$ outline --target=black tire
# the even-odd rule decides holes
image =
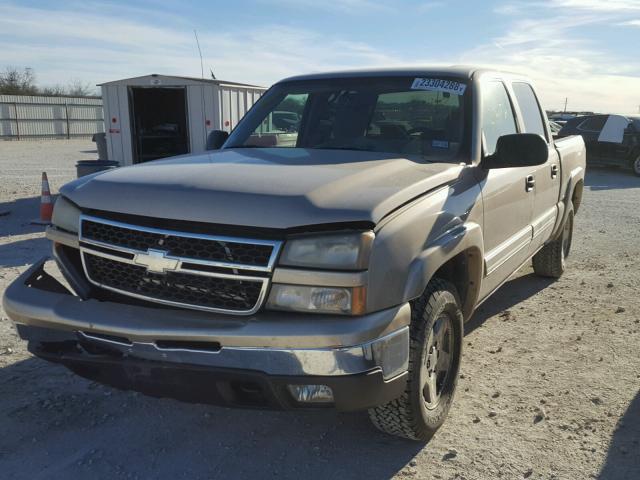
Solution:
[[[414,440],[426,442],[431,438],[444,422],[452,403],[457,383],[462,351],[463,335],[463,317],[456,289],[451,283],[440,279],[433,279],[421,297],[412,302],[412,318],[410,328],[409,375],[405,391],[402,396],[388,403],[369,410],[370,419],[376,427],[386,433]],[[448,360],[448,368],[445,374],[437,370],[440,363]],[[433,385],[438,392],[432,399],[428,384]],[[428,345],[431,341],[431,347],[428,352]],[[442,342],[438,340],[442,334]]]
[[[546,245],[533,257],[533,267],[535,274],[545,277],[557,278],[561,277],[565,270],[566,266],[566,259],[569,255],[572,241],[574,221],[574,212],[572,204],[570,202],[568,214],[559,237]]]
[[[632,162],[631,166],[633,171],[636,176],[640,176],[640,155]]]

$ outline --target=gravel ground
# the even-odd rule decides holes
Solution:
[[[577,218],[573,250],[565,276],[556,283],[537,278],[527,266],[478,310],[467,327],[462,373],[458,393],[447,423],[427,446],[382,435],[370,426],[366,414],[338,414],[331,412],[270,412],[228,409],[149,398],[96,385],[30,356],[0,309],[0,478],[60,478],[378,478],[405,477],[432,479],[636,479],[640,478],[640,301],[637,294],[640,281],[640,179],[622,171],[589,170],[583,204]],[[74,176],[74,161],[97,157],[90,141],[0,142],[0,211],[11,211],[0,219],[0,291],[49,248],[40,228],[27,222],[37,216],[40,172],[47,170],[53,191]]]

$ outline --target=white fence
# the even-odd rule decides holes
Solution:
[[[0,95],[0,140],[15,140],[57,138],[86,138],[104,130],[102,99],[98,97],[57,97],[10,95]]]

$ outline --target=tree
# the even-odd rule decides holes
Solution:
[[[292,96],[289,96],[283,100],[278,106],[278,110],[294,112],[301,116],[303,114],[304,108],[306,102],[306,98],[296,98]]]
[[[0,94],[27,95],[66,96],[86,96],[95,94],[95,90],[90,84],[74,78],[65,85],[61,84],[40,88],[35,85],[35,75],[32,68],[26,66],[23,71],[16,67],[8,66],[4,71],[0,72]]]
[[[80,80],[72,80],[66,85],[57,84],[52,86],[44,87],[38,91],[41,95],[54,96],[85,96],[92,95],[94,92],[90,85],[91,84],[81,82]]]
[[[66,91],[65,87],[59,84],[55,84],[57,85],[42,88],[39,92],[40,94],[48,96],[64,96],[66,95]]]
[[[22,71],[18,67],[7,66],[4,71],[0,73],[0,94],[6,94],[29,95],[37,94],[38,90],[35,84],[35,75],[32,69],[26,66]]]
[[[74,96],[87,96],[92,94],[93,90],[89,83],[83,82],[77,79],[74,79],[69,82],[66,88],[67,95]]]

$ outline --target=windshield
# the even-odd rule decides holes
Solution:
[[[457,155],[463,142],[465,85],[454,80],[407,77],[386,79],[378,78],[335,79],[278,84],[270,90],[239,124],[225,144],[225,148],[296,148],[358,150],[430,157],[453,157]]]

